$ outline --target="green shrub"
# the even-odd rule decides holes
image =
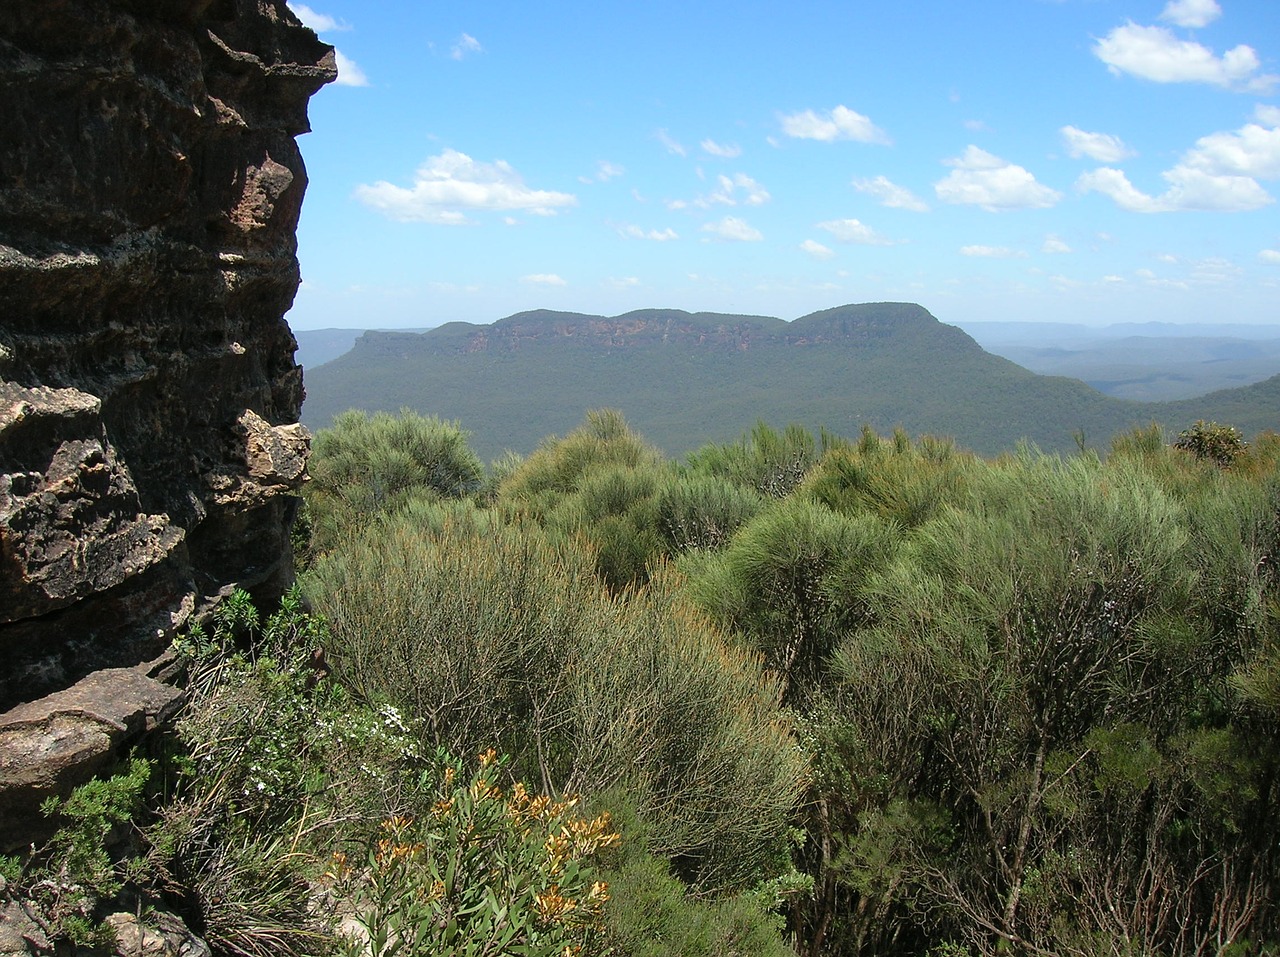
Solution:
[[[506,794],[500,789],[505,763],[490,750],[480,756],[477,769],[468,777],[462,764],[441,751],[435,766],[423,776],[433,784],[429,812],[415,818],[396,816],[383,822],[381,835],[369,848],[365,860],[350,862],[344,852],[335,856],[334,869],[341,890],[351,895],[361,932],[348,941],[346,954],[385,957],[442,954],[493,957],[516,953],[537,957],[605,953],[598,944],[609,889],[592,868],[596,856],[618,842],[605,813],[588,820],[574,815],[576,800],[555,801],[531,794],[518,781]]]
[[[754,490],[765,497],[782,498],[789,494],[802,480],[818,459],[819,454],[814,437],[800,425],[790,424],[780,434],[762,421],[736,443],[723,445],[708,445],[687,457],[691,471],[721,478]]]
[[[368,700],[390,700],[420,723],[427,744],[466,754],[492,742],[511,755],[517,775],[539,782],[544,793],[593,793],[620,786],[629,790],[650,826],[656,851],[678,860],[682,875],[707,889],[738,887],[777,865],[787,817],[796,797],[801,764],[775,705],[778,691],[751,656],[732,650],[709,623],[676,595],[676,582],[666,574],[634,593],[612,598],[595,577],[593,555],[566,543],[554,548],[533,530],[503,529],[484,539],[449,531],[436,536],[403,521],[318,563],[309,582],[314,601],[332,624],[331,658],[339,675]]]
[[[416,498],[459,498],[479,491],[485,473],[482,464],[467,444],[467,434],[456,425],[403,409],[397,417],[382,411],[372,415],[352,409],[336,417],[332,426],[315,434],[309,466],[310,480],[304,491],[312,551],[323,552],[342,540],[348,529],[361,526],[376,514],[395,511]]]

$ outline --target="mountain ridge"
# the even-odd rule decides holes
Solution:
[[[1212,417],[1213,402],[1151,404],[1110,398],[1076,379],[1038,375],[987,351],[963,329],[942,322],[915,303],[863,303],[833,307],[787,321],[778,318],[659,309],[637,310],[615,317],[541,310],[517,313],[487,325],[453,322],[419,334],[368,332],[347,355],[306,373],[309,397],[302,416],[314,428],[349,407],[394,411],[405,406],[460,422],[481,454],[494,456],[509,448],[526,454],[544,437],[569,431],[591,407],[619,407],[638,431],[671,454],[682,454],[709,442],[732,441],[761,418],[777,426],[792,422],[852,435],[866,424],[883,431],[900,426],[914,433],[947,434],[976,451],[995,455],[1025,438],[1048,450],[1070,451],[1081,433],[1102,442],[1117,432],[1155,420],[1180,430],[1191,408],[1206,410],[1193,418]],[[1246,387],[1224,400],[1234,411],[1248,410],[1247,421],[1234,423],[1248,431],[1273,425],[1280,405],[1265,389],[1256,394],[1269,405],[1257,415]]]

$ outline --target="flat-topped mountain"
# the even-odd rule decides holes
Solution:
[[[978,451],[994,455],[1027,438],[1045,449],[1074,449],[1079,432],[1094,444],[1103,444],[1116,432],[1156,420],[1177,431],[1198,418],[1214,418],[1215,396],[1165,406],[1112,399],[1076,380],[1038,375],[986,351],[963,330],[941,322],[916,303],[874,303],[839,306],[787,322],[779,318],[652,309],[608,317],[540,310],[520,313],[485,326],[454,321],[423,333],[367,332],[348,354],[305,373],[308,396],[303,415],[310,427],[322,427],[345,408],[395,411],[404,407],[458,421],[473,434],[473,445],[482,456],[494,457],[507,448],[527,454],[544,437],[573,429],[589,408],[619,407],[637,430],[670,454],[682,454],[706,443],[734,440],[761,418],[777,427],[792,422],[854,436],[865,423],[883,432],[900,425],[912,433],[945,434]],[[1277,423],[1280,404],[1260,383],[1229,397],[1233,423],[1250,433]]]

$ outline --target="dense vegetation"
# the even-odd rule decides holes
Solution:
[[[532,455],[481,468],[459,427],[431,418],[348,413],[318,439],[300,546],[312,615],[292,600],[263,626],[240,598],[191,640],[193,704],[180,730],[158,811],[113,813],[141,822],[128,865],[100,856],[73,862],[72,832],[22,864],[29,887],[73,866],[100,876],[100,896],[188,894],[182,903],[223,953],[536,954],[695,955],[1253,955],[1279,952],[1280,790],[1280,438],[1267,434],[1248,447],[1234,429],[1200,421],[1171,443],[1155,428],[1118,435],[1107,454],[1044,455],[1032,448],[987,461],[941,440],[864,432],[856,439],[764,426],[675,463],[650,446],[615,412],[597,412],[563,438],[546,440]],[[148,776],[136,761],[113,787],[135,804]],[[90,934],[91,894],[68,909],[68,933]],[[345,938],[310,905],[320,893],[345,920]]]
[[[1179,402],[1144,403],[1114,399],[1072,379],[1036,374],[989,353],[961,330],[937,320],[920,306],[905,302],[839,306],[786,322],[774,318],[645,310],[610,318],[543,311],[518,314],[488,325],[452,323],[422,333],[369,332],[342,358],[307,371],[308,398],[303,418],[312,429],[330,427],[334,416],[351,407],[394,412],[404,407],[461,421],[472,431],[471,446],[486,460],[510,450],[529,455],[545,435],[568,433],[589,409],[605,406],[621,409],[633,425],[668,455],[686,456],[708,442],[729,443],[758,419],[854,434],[866,423],[884,433],[894,429],[950,435],[963,447],[990,455],[1010,451],[1026,437],[1048,452],[1074,452],[1078,436],[1102,452],[1112,434],[1156,422],[1175,430],[1200,417],[1234,424],[1250,436],[1273,425],[1280,410],[1280,378]]]

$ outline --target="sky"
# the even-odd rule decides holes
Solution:
[[[432,327],[455,319],[484,324],[532,308],[615,315],[643,307],[794,317],[851,302],[917,301],[943,321],[1280,323],[1280,3],[1275,0],[791,0],[648,0],[442,3],[435,0],[289,0],[292,11],[337,49],[339,78],[310,101],[312,132],[299,139],[310,179],[298,233],[303,283],[288,318],[295,329]]]

